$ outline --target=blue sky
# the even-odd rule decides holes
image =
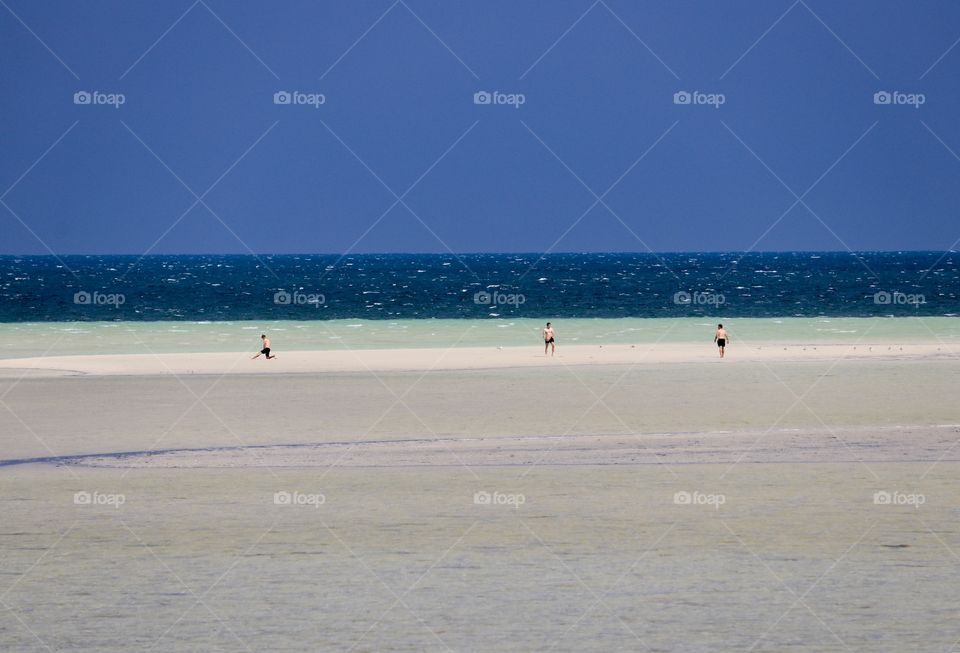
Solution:
[[[2,0],[0,8],[0,202],[1,253],[226,253],[341,252],[879,250],[955,248],[960,232],[960,123],[960,5],[954,2],[779,0],[717,2],[389,0],[273,3],[188,0],[157,3]],[[500,92],[503,103],[475,104],[474,94]],[[301,92],[291,104],[275,104],[275,92]],[[899,91],[890,104],[876,104],[874,93]],[[75,104],[75,93],[97,91],[90,104]],[[681,92],[698,93],[690,104],[674,103]]]

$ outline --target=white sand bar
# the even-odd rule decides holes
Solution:
[[[126,354],[120,355],[54,356],[0,360],[0,373],[6,376],[22,374],[155,375],[177,374],[275,374],[376,371],[495,369],[500,368],[603,364],[622,365],[719,362],[716,348],[709,342],[701,344],[673,343],[632,345],[575,345],[559,347],[556,357],[544,356],[539,347],[466,347],[374,350],[293,351],[273,350],[278,357],[268,362],[263,356],[253,361],[247,352]],[[879,343],[798,345],[794,344],[730,345],[724,364],[797,362],[849,360],[923,360],[956,358],[960,353],[960,345],[941,343]]]
[[[250,353],[151,353],[20,358],[0,361],[0,651],[17,651],[584,651],[949,652],[960,641],[958,575],[960,488],[960,363],[954,346],[931,341],[733,345],[722,362],[711,342],[560,347],[554,359],[535,347],[278,352],[278,360],[249,360]]]

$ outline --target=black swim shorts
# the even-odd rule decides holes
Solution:
[[[721,338],[717,340],[717,343],[718,347],[725,347],[726,341],[725,339]]]
[[[263,348],[260,353],[269,356],[270,354],[270,348]]]

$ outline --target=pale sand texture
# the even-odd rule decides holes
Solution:
[[[0,511],[0,651],[450,651],[948,651],[960,638],[960,593],[955,586],[960,555],[960,420],[956,403],[960,362],[938,344],[838,347],[736,349],[721,363],[709,341],[703,345],[563,348],[556,360],[543,360],[536,348],[371,352],[280,353],[278,361],[250,360],[239,354],[90,357],[2,361],[0,377]],[[124,495],[123,506],[75,505],[75,492]],[[276,492],[324,495],[322,506],[276,505]],[[474,504],[477,491],[524,496],[520,506]],[[676,504],[677,491],[724,498],[721,506]],[[877,505],[874,493],[923,498],[923,505]],[[59,457],[53,464],[11,464],[16,459]],[[153,455],[116,453],[171,450]]]
[[[252,352],[183,353],[53,356],[0,360],[0,374],[7,376],[46,374],[134,375],[193,374],[277,374],[364,371],[445,370],[471,370],[554,365],[692,363],[719,360],[717,349],[709,340],[704,343],[671,343],[624,345],[572,345],[559,347],[555,357],[545,356],[539,347],[465,347],[375,350],[294,351],[272,350],[279,357],[268,361],[263,356],[251,362]],[[768,343],[761,345],[732,344],[727,348],[728,357],[724,362],[732,364],[750,362],[763,363],[850,360],[921,360],[957,358],[958,345],[935,342],[869,342],[854,344],[816,344]]]
[[[291,468],[317,468],[324,471],[334,467],[431,467],[442,466],[471,468],[479,466],[628,465],[654,464],[683,465],[700,463],[733,465],[755,463],[819,463],[870,464],[886,462],[960,462],[960,424],[937,427],[884,427],[766,430],[689,434],[518,436],[343,441],[317,444],[234,446],[199,449],[194,448],[88,456],[60,459],[65,464],[99,467],[138,468],[228,468],[232,467]]]
[[[0,537],[4,610],[0,610],[0,648],[6,651],[46,651],[37,638],[54,650],[105,651],[644,651],[719,652],[948,651],[960,636],[956,553],[959,549],[957,465],[887,464],[870,465],[740,465],[729,472],[721,465],[658,466],[534,468],[528,475],[502,468],[366,469],[337,469],[322,477],[314,470],[180,470],[48,469],[11,468],[0,474],[4,517]],[[73,505],[74,491],[124,492],[126,503],[119,508]],[[920,508],[873,503],[877,490],[923,493],[926,501]],[[524,494],[522,507],[474,505],[473,494],[480,491]],[[324,493],[321,507],[274,505],[274,492]],[[724,494],[723,506],[674,504],[677,491]]]
[[[4,434],[2,459],[144,450],[441,438],[616,435],[647,436],[665,433],[703,434],[720,431],[752,431],[884,426],[921,427],[960,423],[956,402],[960,362],[950,358],[926,360],[820,360],[774,364],[712,359],[696,364],[568,365],[558,360],[543,366],[486,370],[378,371],[272,374],[119,376],[71,375],[60,378],[0,378],[0,395],[8,409],[0,410],[0,433]],[[267,368],[280,361],[245,361],[250,370]]]

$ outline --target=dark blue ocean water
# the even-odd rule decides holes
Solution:
[[[555,317],[647,317],[726,316],[732,317],[960,315],[960,255],[952,252],[817,253],[813,252],[747,254],[553,254],[549,256],[505,254],[439,255],[414,254],[240,256],[36,256],[0,256],[0,322],[92,320],[403,319],[426,318]]]

